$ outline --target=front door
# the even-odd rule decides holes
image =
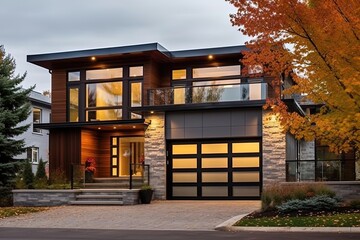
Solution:
[[[141,164],[144,158],[144,137],[124,137],[112,136],[110,142],[111,140],[111,145],[110,149],[111,153],[110,166],[110,173],[112,177],[129,176],[130,174],[130,164]],[[133,175],[142,174],[136,172],[137,167],[135,166],[133,169]]]

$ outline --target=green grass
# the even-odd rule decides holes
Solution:
[[[44,211],[50,209],[47,207],[0,207],[0,219],[8,217],[21,215],[24,214],[37,212]]]
[[[242,219],[235,224],[235,226],[248,226],[271,227],[360,227],[360,213],[339,213],[334,215],[312,216],[308,216],[282,217],[278,216],[272,217],[265,217],[248,219],[246,218]]]

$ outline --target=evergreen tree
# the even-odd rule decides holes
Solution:
[[[45,164],[41,157],[40,159],[37,170],[35,177],[38,180],[43,180],[43,179],[47,180],[47,178],[45,168]]]
[[[26,74],[21,75],[15,75],[15,61],[10,55],[5,53],[4,47],[0,45],[0,199],[8,199],[15,181],[15,175],[20,161],[14,159],[15,156],[24,152],[24,140],[16,140],[13,138],[23,133],[28,129],[29,125],[18,126],[19,123],[27,119],[27,118],[30,113],[30,104],[28,98],[29,94],[33,88],[23,89],[20,84],[22,83],[25,78]]]
[[[26,187],[26,188],[30,189],[34,188],[34,175],[32,171],[32,164],[28,161],[27,160],[24,167],[23,176],[23,180]]]

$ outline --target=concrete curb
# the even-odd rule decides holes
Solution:
[[[360,233],[360,227],[244,227],[232,226],[248,214],[243,214],[234,217],[220,224],[215,227],[215,230],[222,231],[240,232],[245,231],[250,231],[271,232],[321,232],[354,233]]]

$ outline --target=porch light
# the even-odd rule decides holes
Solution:
[[[154,111],[150,111],[151,114],[154,114]]]
[[[98,127],[98,130],[101,130],[101,127]]]
[[[208,55],[208,59],[211,60],[214,58],[213,55]]]
[[[135,129],[137,127],[135,126],[131,126]]]
[[[91,58],[92,61],[95,61],[96,59],[95,55],[94,57],[93,55]]]
[[[113,129],[116,129],[116,126],[114,126]]]

